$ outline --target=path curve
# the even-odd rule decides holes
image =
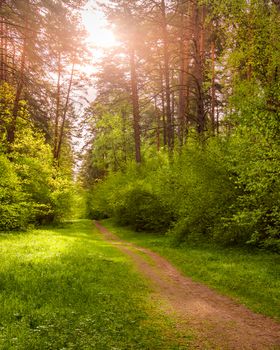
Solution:
[[[195,282],[184,276],[172,265],[164,258],[148,249],[140,247],[122,240],[102,226],[99,222],[95,222],[96,227],[103,234],[104,238],[124,253],[131,257],[138,269],[151,281],[154,291],[158,294],[159,298],[166,300],[178,317],[178,321],[183,327],[187,327],[195,331],[196,336],[196,340],[192,347],[193,349],[238,350],[255,350],[280,349],[280,325],[273,320],[260,314],[256,314],[229,298],[221,295],[202,284]]]

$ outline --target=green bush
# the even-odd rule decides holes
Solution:
[[[196,144],[191,144],[183,153],[170,159],[163,153],[159,153],[153,158],[147,156],[141,166],[129,166],[126,172],[111,173],[105,180],[95,186],[92,196],[91,210],[101,216],[114,216],[123,224],[133,225],[138,230],[146,230],[167,231],[174,222],[178,222],[170,232],[174,231],[174,235],[179,236],[183,239],[190,235],[200,234],[211,235],[211,227],[221,220],[221,214],[231,201],[235,194],[234,186],[229,179],[227,170],[222,160],[218,161],[217,156],[196,148]]]
[[[125,197],[123,201],[123,205],[115,209],[115,216],[121,224],[130,225],[134,227],[138,231],[144,230],[149,231],[166,231],[170,225],[172,221],[172,215],[170,211],[158,197],[154,194],[143,188],[135,186],[134,188],[130,189],[125,193]]]
[[[51,205],[52,209],[52,221],[57,222],[61,222],[62,220],[71,218],[73,213],[72,208],[74,207],[75,189],[72,182],[67,175],[63,174],[59,169],[54,172],[55,175],[50,184],[51,186],[52,192],[50,196]]]
[[[239,194],[231,209],[230,215],[224,215],[223,224],[220,231],[225,233],[220,235],[222,240],[229,236],[231,241],[236,242],[257,245],[261,247],[272,247],[275,251],[279,247],[280,237],[280,156],[280,146],[276,139],[273,143],[256,130],[245,130],[241,126],[231,138],[230,151],[231,158],[228,161],[232,174],[232,180],[238,189]]]
[[[115,217],[121,224],[134,226],[135,230],[149,230],[167,232],[172,238],[173,242],[211,240],[227,245],[238,244],[250,244],[274,250],[279,249],[280,213],[279,147],[275,144],[268,149],[266,142],[262,139],[263,149],[259,149],[260,141],[256,142],[257,134],[250,138],[246,138],[237,133],[229,137],[222,137],[210,140],[202,146],[198,143],[191,140],[179,154],[175,153],[171,159],[165,151],[154,154],[145,154],[143,163],[139,165],[129,165],[125,171],[113,172],[102,181],[97,182],[90,194],[89,199],[91,215],[95,218]]]
[[[223,149],[224,145],[209,144],[207,149],[201,150],[189,147],[188,152],[179,157],[174,171],[177,175],[178,191],[174,194],[177,200],[178,220],[175,226],[169,233],[181,240],[189,239],[193,240],[202,239],[213,239],[214,228],[220,225],[222,216],[229,211],[230,205],[234,202],[236,195],[235,187],[230,178],[228,169],[223,156]]]
[[[28,201],[27,195],[23,192],[21,183],[20,179],[17,175],[13,165],[7,158],[6,156],[0,154],[0,231],[25,229],[33,214],[32,205]]]
[[[7,131],[12,120],[13,107],[15,96],[15,92],[13,88],[7,84],[1,84],[0,89],[1,99],[0,104],[1,125],[0,136],[1,140],[0,147],[0,230],[14,230],[25,229],[30,224],[38,224],[49,223],[53,221],[59,221],[70,216],[73,199],[73,193],[72,176],[71,171],[63,168],[57,169],[54,165],[53,158],[50,145],[46,143],[43,133],[36,129],[32,121],[25,101],[20,101],[16,125],[15,138],[12,145],[8,145],[6,139]]]

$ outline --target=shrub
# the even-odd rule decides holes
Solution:
[[[272,142],[256,130],[249,130],[240,127],[231,138],[229,163],[231,168],[233,182],[238,189],[239,194],[232,206],[229,216],[224,214],[223,223],[220,230],[220,236],[222,240],[227,239],[236,243],[244,243],[256,245],[262,247],[267,247],[272,246],[276,249],[280,240],[280,176],[280,160],[279,156],[280,152],[280,147],[277,141]]]
[[[12,230],[25,229],[33,214],[32,205],[28,202],[28,198],[26,194],[22,191],[22,185],[20,179],[17,175],[13,165],[7,158],[5,155],[0,155],[0,230]]]
[[[5,83],[0,86],[0,91],[1,99],[0,103],[1,125],[0,136],[1,140],[0,151],[0,230],[23,229],[27,227],[29,223],[46,223],[54,220],[58,221],[68,216],[71,211],[71,207],[73,190],[72,181],[70,172],[62,169],[58,170],[53,166],[54,164],[50,145],[47,144],[43,133],[36,129],[32,121],[25,101],[20,101],[16,125],[15,139],[12,145],[7,146],[6,137],[7,131],[12,120],[13,107],[15,96],[15,92],[13,88]]]
[[[267,142],[254,132],[248,139],[237,133],[229,138],[220,136],[220,139],[212,139],[202,147],[198,143],[190,141],[180,153],[175,152],[173,158],[169,158],[165,152],[159,152],[152,158],[150,153],[141,165],[129,165],[124,172],[110,173],[106,179],[97,183],[90,195],[91,213],[95,218],[114,217],[122,224],[128,224],[133,226],[138,230],[167,231],[173,241],[180,242],[186,240],[212,240],[224,244],[251,244],[275,250],[279,248],[280,217],[279,210],[280,206],[279,147],[276,142],[268,147]],[[259,149],[260,144],[264,145],[263,149]]]
[[[115,216],[121,224],[130,225],[134,227],[138,231],[144,230],[149,231],[166,231],[168,228],[172,220],[172,215],[170,211],[158,197],[144,188],[139,187],[139,185],[130,189],[125,193],[125,197],[123,201],[123,205],[116,208],[115,211]]]

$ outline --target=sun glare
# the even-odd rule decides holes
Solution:
[[[88,33],[88,41],[90,45],[102,48],[109,48],[113,46],[117,45],[117,41],[115,37],[113,32],[106,27],[106,21],[103,14],[100,11],[94,10],[89,6],[85,8],[82,16],[84,25]]]

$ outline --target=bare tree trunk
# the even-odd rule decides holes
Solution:
[[[131,84],[132,101],[133,107],[133,126],[134,130],[135,152],[135,159],[137,163],[141,163],[141,149],[140,128],[140,119],[139,102],[137,76],[135,60],[135,49],[130,44],[129,50],[130,62]]]
[[[167,134],[166,117],[165,98],[164,78],[163,69],[161,63],[159,67],[160,71],[160,75],[161,93],[161,104],[162,114],[163,132],[163,143],[165,147],[167,144]]]
[[[211,87],[211,123],[213,136],[215,133],[215,103],[216,105],[215,96],[216,93],[215,88],[215,43],[213,40],[211,43],[211,58],[212,68]]]
[[[168,31],[167,26],[166,9],[165,0],[161,0],[162,23],[163,39],[164,66],[165,89],[166,109],[166,114],[167,136],[167,142],[169,150],[173,150],[174,146],[174,131],[172,123],[171,100],[170,77],[169,71],[170,59],[169,48]]]
[[[53,155],[54,159],[56,159],[58,146],[59,128],[59,124],[61,104],[61,76],[62,72],[61,61],[61,53],[59,50],[58,55],[58,64],[57,79],[57,83],[56,102],[55,123],[54,124],[54,142]]]
[[[194,11],[194,29],[195,63],[195,83],[196,87],[197,115],[197,131],[201,136],[205,129],[205,122],[206,122],[205,118],[203,84],[203,77],[205,54],[205,37],[204,30],[205,10],[204,6],[200,7],[196,1]]]
[[[173,90],[171,93],[171,122],[173,133],[173,144],[174,146],[174,142],[175,134],[174,136],[175,124],[176,124],[175,121],[175,110],[176,106],[175,99],[175,93]]]
[[[75,65],[73,62],[72,66],[70,78],[68,88],[65,104],[63,111],[62,120],[60,128],[59,136],[58,140],[58,144],[55,157],[56,160],[59,161],[61,150],[62,143],[64,135],[64,131],[66,118],[67,113],[70,99],[70,95],[73,81],[74,69]]]
[[[15,59],[16,55],[16,49],[15,44],[16,43],[12,42],[12,73],[11,78],[13,83],[15,79],[16,63]]]
[[[4,48],[4,26],[3,19],[4,18],[0,17],[1,22],[0,27],[0,62],[0,83],[4,81],[4,55],[5,57]]]
[[[127,146],[126,133],[127,135],[126,124],[127,120],[126,111],[124,110],[121,111],[122,121],[122,128],[123,144],[124,160],[125,165],[127,162]]]
[[[157,105],[157,97],[155,97],[154,100],[154,104],[156,120],[156,139],[157,149],[159,152],[160,146],[160,115]]]
[[[179,123],[178,130],[179,140],[179,144],[181,147],[184,143],[185,127],[185,110],[186,106],[185,85],[185,73],[186,69],[185,64],[185,39],[184,20],[184,16],[183,9],[181,10],[180,19],[180,42],[179,55],[180,59],[179,84],[179,88],[178,111],[178,115]]]
[[[187,138],[188,131],[190,120],[189,113],[190,115],[190,81],[191,81],[189,73],[190,73],[191,53],[191,44],[192,36],[193,36],[191,27],[193,16],[193,3],[188,1],[186,15],[187,16],[186,23],[186,31],[185,36],[186,34],[185,55],[185,77],[184,81],[185,87],[185,104],[184,127],[184,131],[183,140]]]
[[[24,85],[24,77],[26,62],[27,49],[28,23],[28,17],[29,1],[27,0],[25,18],[24,33],[21,57],[20,66],[15,97],[13,109],[12,114],[12,119],[10,124],[7,129],[7,142],[9,146],[10,147],[14,142],[15,137],[16,125],[18,115],[20,98],[21,96]]]
[[[219,106],[217,106],[216,119],[216,127],[217,133],[218,135],[220,131],[219,128]]]
[[[1,20],[0,27],[0,82],[7,81],[7,73],[6,75],[7,67],[7,54],[8,56],[7,47],[7,27],[5,23],[4,17],[0,16],[0,22]],[[0,0],[0,11],[5,2],[4,0]]]
[[[8,72],[8,26],[6,25],[4,25],[4,70],[3,77],[4,81],[8,82],[9,81]]]

